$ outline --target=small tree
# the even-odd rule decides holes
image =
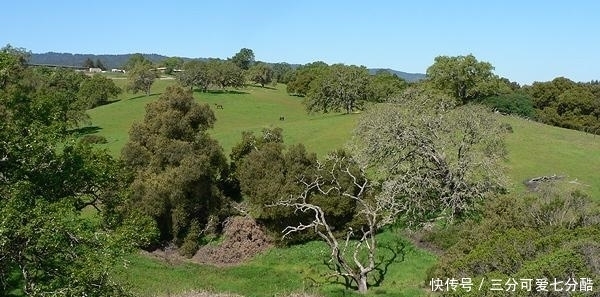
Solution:
[[[139,91],[143,91],[148,97],[150,94],[151,87],[157,77],[157,74],[149,65],[140,63],[134,66],[132,69],[127,72],[128,76],[128,84],[126,88],[129,91],[133,92],[134,94]]]
[[[84,80],[81,85],[79,91],[79,96],[86,104],[86,108],[92,108],[108,103],[108,97],[114,97],[121,93],[122,89],[115,85],[114,81],[100,74],[95,74],[92,78]]]

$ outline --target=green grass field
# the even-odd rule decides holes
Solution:
[[[568,181],[576,181],[583,184],[583,189],[600,202],[600,136],[585,133],[551,126],[514,117],[503,117],[503,121],[508,123],[513,127],[514,133],[508,134],[506,140],[508,151],[508,174],[516,188],[524,189],[523,181],[533,177],[545,175],[563,175]]]
[[[289,144],[303,143],[308,149],[322,155],[332,150],[343,146],[345,142],[349,140],[358,115],[326,114],[307,115],[301,102],[302,98],[286,95],[285,86],[281,86],[276,89],[270,89],[251,86],[237,91],[218,93],[207,93],[195,92],[194,97],[201,103],[206,103],[212,106],[217,118],[214,129],[210,132],[222,145],[226,154],[229,155],[232,146],[240,141],[242,131],[258,131],[268,127],[280,127],[284,129],[284,141]],[[157,80],[152,89],[150,97],[142,94],[134,95],[126,93],[121,94],[118,101],[88,111],[91,121],[91,126],[99,128],[98,134],[106,137],[108,142],[105,147],[115,156],[119,156],[121,149],[127,141],[129,128],[133,122],[143,120],[146,104],[157,99],[168,85],[175,83],[175,80]],[[222,105],[224,109],[214,109],[216,103]],[[117,84],[124,85],[126,81],[116,80]],[[285,117],[284,121],[279,120],[280,116]]]
[[[140,255],[131,256],[129,269],[120,271],[121,278],[135,285],[133,290],[142,296],[168,296],[175,293],[193,290],[206,290],[242,294],[249,297],[282,296],[289,293],[308,292],[328,296],[361,296],[352,289],[345,289],[343,285],[329,283],[325,277],[329,272],[322,262],[328,255],[326,245],[321,242],[311,242],[306,244],[293,246],[289,248],[273,248],[242,265],[231,267],[217,267],[187,263],[176,265],[171,265]],[[372,287],[369,295],[398,296],[425,296],[427,284],[423,281],[427,269],[435,263],[435,257],[427,252],[419,250],[408,244],[390,267],[381,286]],[[393,239],[390,231],[379,235],[381,245]]]
[[[321,261],[325,252],[323,243],[314,242],[285,249],[275,248],[241,266],[222,268],[192,264],[185,264],[172,266],[140,255],[131,255],[129,269],[121,272],[121,278],[133,284],[134,290],[144,296],[163,296],[193,289],[203,289],[244,294],[246,296],[271,296],[311,289],[325,296],[354,296],[341,285],[322,283],[315,289],[307,276],[315,277],[325,272]],[[286,95],[283,85],[275,89],[250,86],[237,92],[213,93],[194,93],[197,102],[223,105],[223,109],[214,109],[218,121],[211,133],[221,143],[227,156],[232,146],[240,140],[242,130],[258,131],[266,127],[280,127],[284,129],[284,141],[289,144],[303,142],[308,150],[316,152],[321,156],[334,149],[343,147],[350,138],[359,114],[346,115],[335,114],[319,115],[307,115],[301,103],[301,98]],[[585,189],[598,200],[600,196],[600,137],[574,131],[549,126],[513,117],[502,117],[502,121],[510,124],[515,132],[507,135],[508,162],[508,174],[515,190],[524,190],[523,181],[536,176],[557,174],[582,183]],[[98,128],[97,133],[106,137],[109,143],[104,146],[115,156],[119,156],[120,150],[128,138],[128,130],[132,123],[143,119],[145,105],[156,99],[173,80],[158,80],[152,88],[153,96],[122,94],[119,101],[90,110],[91,125]],[[421,250],[409,248],[403,261],[391,265],[382,286],[371,289],[370,295],[393,296],[417,296],[426,294],[424,282],[425,271],[435,263],[435,256]],[[392,234],[385,233],[381,235],[384,240]],[[122,86],[126,81],[116,80]],[[278,119],[284,115],[284,122]]]

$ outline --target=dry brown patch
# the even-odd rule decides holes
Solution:
[[[251,218],[238,216],[229,218],[224,228],[224,241],[219,244],[214,246],[208,245],[201,247],[191,259],[192,262],[217,266],[227,266],[239,264],[266,250],[272,246],[268,237],[259,225]]]

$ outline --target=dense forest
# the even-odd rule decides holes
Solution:
[[[504,138],[513,128],[500,122],[498,113],[509,114],[565,128],[600,134],[600,83],[578,83],[565,78],[523,86],[494,74],[494,66],[472,56],[437,56],[422,80],[411,82],[387,70],[371,71],[363,66],[316,62],[295,66],[285,63],[267,64],[255,60],[253,50],[245,48],[227,59],[186,59],[134,54],[120,62],[128,82],[124,89],[102,74],[93,75],[62,68],[33,67],[27,51],[6,46],[0,52],[0,193],[0,294],[12,296],[130,296],[129,286],[115,278],[115,270],[130,253],[173,247],[182,256],[191,257],[212,239],[224,236],[226,221],[241,217],[263,233],[271,244],[284,248],[312,241],[322,241],[329,257],[323,261],[335,283],[365,294],[383,282],[388,266],[402,250],[400,239],[392,245],[379,245],[383,232],[400,236],[416,232],[443,253],[423,282],[430,282],[430,290],[450,296],[483,296],[464,283],[467,278],[474,287],[487,279],[532,280],[531,289],[518,291],[515,296],[536,296],[544,290],[548,296],[560,296],[564,291],[591,297],[593,282],[600,279],[600,205],[576,183],[544,177],[533,183],[529,191],[512,191],[508,185],[504,164],[507,154]],[[285,131],[276,127],[244,132],[232,151],[226,153],[212,131],[217,119],[213,106],[196,102],[195,95],[242,90],[250,84],[262,89],[285,83],[287,93],[300,100],[309,114],[334,113],[349,117],[361,112],[349,146],[319,157],[301,144],[284,143]],[[155,69],[160,66],[176,80],[146,106],[144,119],[130,126],[129,140],[116,159],[94,144],[103,140],[85,136],[86,110],[111,103],[122,91],[151,95],[151,87],[161,75]],[[80,58],[100,61],[109,68],[115,63],[98,56]],[[497,296],[493,289],[485,296]]]

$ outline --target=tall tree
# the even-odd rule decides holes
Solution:
[[[434,63],[427,70],[427,81],[435,88],[442,91],[451,96],[460,100],[464,103],[471,100],[501,93],[506,93],[510,91],[509,87],[497,76],[493,72],[494,68],[490,63],[477,60],[472,54],[465,56],[454,56],[456,57],[440,56],[436,57]]]
[[[158,100],[147,105],[144,121],[133,125],[130,131],[130,139],[122,151],[122,160],[136,172],[135,180],[132,185],[133,197],[133,207],[154,218],[159,227],[161,240],[172,241],[179,247],[181,253],[190,256],[196,251],[202,231],[215,227],[220,218],[224,204],[224,199],[218,186],[220,179],[226,175],[227,166],[226,159],[218,142],[210,137],[207,130],[213,126],[215,117],[209,106],[196,104],[191,92],[178,87],[170,86]]]
[[[262,88],[267,84],[272,82],[274,73],[271,67],[264,63],[257,63],[249,68],[247,75],[252,82],[260,84]]]
[[[469,105],[456,108],[454,100],[416,90],[409,90],[393,102],[379,105],[363,114],[355,135],[353,146],[355,157],[344,154],[331,154],[325,162],[319,162],[316,170],[301,176],[300,181],[304,188],[288,199],[280,201],[274,205],[289,207],[297,213],[309,214],[310,221],[287,226],[283,231],[284,235],[311,230],[318,234],[331,249],[329,266],[336,274],[345,278],[347,284],[354,283],[361,293],[367,293],[371,273],[382,268],[382,253],[376,233],[387,226],[394,225],[403,227],[441,220],[449,222],[470,217],[476,210],[476,205],[503,189],[503,176],[500,164],[504,155],[502,136],[499,126],[492,115],[480,107]],[[314,195],[333,195],[356,204],[356,215],[362,224],[360,228],[345,228],[340,235],[331,224],[331,215],[326,213],[318,201],[311,200]],[[370,180],[364,172],[369,172],[380,179],[380,183]],[[343,186],[343,179],[351,181],[350,186]]]
[[[148,96],[150,95],[151,87],[157,77],[156,71],[148,64],[142,62],[135,65],[127,71],[128,83],[126,87],[127,90],[133,92],[135,95],[138,91],[142,91]]]
[[[343,109],[347,114],[353,112],[356,108],[360,108],[363,101],[367,99],[368,95],[369,77],[368,70],[363,66],[349,66],[341,64],[336,64],[329,67],[324,75],[311,82],[309,93],[305,101],[306,108],[310,112],[322,111],[327,112],[331,110],[338,112]]]
[[[502,191],[505,183],[502,165],[505,153],[502,129],[496,118],[483,107],[475,105],[456,106],[456,100],[427,90],[411,88],[393,101],[375,107],[364,113],[356,131],[355,141],[358,155],[362,163],[370,165],[378,177],[385,181],[382,185],[382,194],[396,197],[409,206],[403,216],[409,222],[420,222],[424,220],[434,220],[442,217],[450,221],[456,218],[463,218],[475,210],[476,205],[498,191]]]
[[[243,70],[231,61],[213,60],[208,62],[211,75],[211,80],[213,84],[221,88],[233,87],[234,88],[239,88],[244,86],[245,80],[244,74]]]
[[[255,59],[254,52],[250,49],[246,48],[242,48],[238,53],[233,56],[230,60],[236,65],[240,68],[244,70],[248,70],[254,63]]]

